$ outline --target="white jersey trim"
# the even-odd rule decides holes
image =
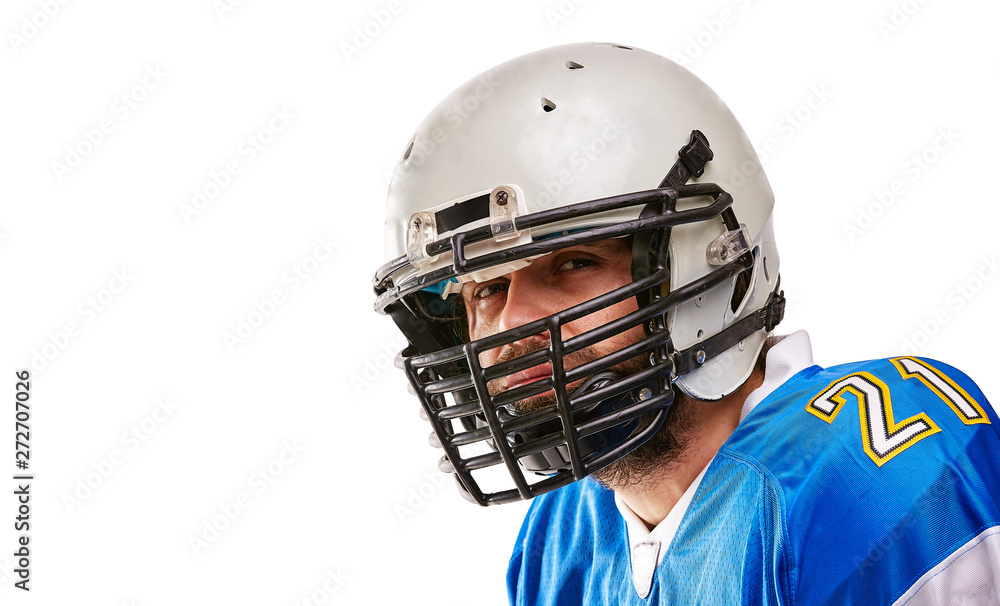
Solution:
[[[929,606],[942,604],[968,606],[994,606],[1000,603],[1000,526],[994,526],[984,531],[955,551],[915,582],[907,592],[894,602],[893,606]]]

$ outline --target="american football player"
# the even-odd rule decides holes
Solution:
[[[461,494],[481,506],[534,498],[514,547],[507,578],[511,604],[1000,604],[1000,422],[982,392],[961,371],[934,360],[909,355],[822,368],[814,364],[807,333],[773,336],[785,308],[772,220],[774,197],[752,145],[730,110],[704,83],[678,65],[652,53],[619,44],[574,44],[543,50],[503,63],[460,87],[431,112],[409,140],[390,186],[385,227],[386,263],[375,274],[376,310],[392,317],[410,344],[398,359],[433,429],[431,442],[445,451],[439,466],[455,476]]]

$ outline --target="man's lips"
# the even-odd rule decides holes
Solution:
[[[551,363],[546,363],[507,376],[503,379],[502,390],[507,391],[551,376],[552,368]]]

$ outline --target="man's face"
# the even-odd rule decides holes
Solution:
[[[606,293],[631,282],[631,260],[630,239],[617,238],[562,249],[534,260],[528,267],[483,283],[470,282],[463,285],[462,294],[467,316],[470,338],[475,340],[529,323]],[[634,297],[563,325],[561,337],[564,341],[607,323],[637,309]],[[645,335],[640,325],[563,358],[567,370],[636,342]],[[487,367],[548,347],[549,335],[543,332],[481,354],[480,363]],[[552,366],[547,363],[489,382],[490,393],[496,394],[550,376]],[[552,390],[521,403],[521,407],[531,411],[552,402]],[[623,374],[635,371],[636,361],[629,360],[629,367]]]

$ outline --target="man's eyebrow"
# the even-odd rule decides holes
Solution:
[[[603,252],[614,252],[628,249],[626,238],[610,238],[582,244],[578,246],[594,249]]]
[[[628,238],[609,238],[580,244],[571,248],[583,248],[595,252],[611,253],[624,251],[629,253]],[[470,280],[462,284],[461,289],[462,293],[466,292],[466,287],[471,288],[478,284],[489,282],[497,278],[493,278],[484,282],[478,282],[474,280]],[[552,252],[557,253],[564,249],[558,249]]]

